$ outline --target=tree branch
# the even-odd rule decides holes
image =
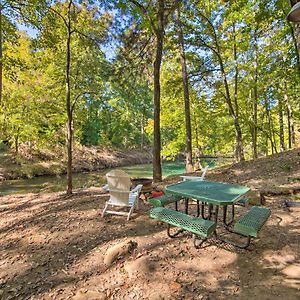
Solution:
[[[68,27],[68,23],[64,16],[59,12],[56,10],[52,8],[54,7],[49,7],[49,10],[53,12],[60,17],[63,21],[66,27]]]
[[[154,22],[152,18],[149,16],[148,11],[142,4],[135,0],[129,0],[129,2],[130,2],[140,9],[146,18],[150,23],[151,25],[152,30],[153,28],[154,33],[157,32],[157,27],[156,27]]]

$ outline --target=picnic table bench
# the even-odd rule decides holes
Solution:
[[[150,217],[166,223],[168,224],[167,232],[169,237],[174,237],[184,230],[188,231],[194,234],[194,244],[196,248],[200,247],[203,242],[215,231],[216,227],[216,222],[210,220],[206,220],[198,217],[194,217],[178,211],[172,209],[161,207],[156,207],[150,210]],[[174,234],[170,233],[170,224],[181,229]],[[197,244],[199,237],[201,238],[201,242]]]
[[[238,203],[246,207],[248,201],[245,196],[249,188],[234,184],[230,184],[206,181],[197,181],[191,180],[170,185],[165,188],[167,194],[158,198],[149,200],[155,207],[150,212],[150,217],[164,222],[168,224],[168,236],[174,237],[184,230],[188,231],[194,234],[194,244],[197,248],[213,233],[221,241],[231,244],[240,248],[247,248],[250,244],[251,238],[256,238],[259,232],[269,217],[271,213],[268,208],[254,206],[243,216],[239,220],[234,222],[234,205]],[[219,206],[223,207],[223,224],[226,230],[248,240],[244,244],[233,241],[224,239],[222,235],[217,234],[216,228],[218,221]],[[188,207],[187,203],[189,198],[197,201],[197,218],[188,214]],[[177,202],[181,199],[186,199],[186,207],[185,214],[177,210]],[[232,206],[232,219],[228,223],[226,219],[227,206]],[[174,234],[170,234],[170,225],[181,228]],[[174,202],[176,210],[169,209],[164,207],[166,204]],[[209,213],[207,217],[204,216],[204,205],[208,203]],[[201,214],[202,218],[198,218],[200,214],[199,207],[200,200],[202,203],[202,209]],[[203,239],[197,247],[196,243],[199,238]],[[211,220],[212,215],[214,215],[214,220]],[[234,224],[233,228],[230,224]]]
[[[234,226],[233,231],[238,234],[247,237],[247,241],[244,245],[237,244],[235,245],[241,248],[246,248],[249,246],[251,238],[257,238],[259,232],[263,226],[270,216],[271,212],[269,208],[253,206],[245,215],[241,217],[241,219],[236,222]]]
[[[184,213],[171,209],[162,207],[156,207],[150,210],[150,217],[169,224],[168,225],[167,233],[169,237],[174,237],[184,230],[188,231],[194,234],[194,244],[196,248],[199,248],[205,240],[215,232],[217,223],[213,221],[188,215]],[[232,241],[225,240],[221,238],[219,239],[221,240],[243,249],[247,248],[250,244],[251,238],[257,238],[259,232],[269,217],[271,213],[270,209],[267,208],[254,206],[238,221],[235,223],[233,231],[235,233],[247,237],[247,240],[245,244],[238,244]],[[170,225],[181,228],[176,233],[172,234],[170,232]],[[196,242],[199,237],[202,239],[200,244]]]
[[[162,196],[149,199],[149,202],[155,207],[164,207],[165,205],[179,201],[182,197],[181,197],[177,195],[170,194],[166,194]]]

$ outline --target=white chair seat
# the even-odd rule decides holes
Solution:
[[[106,174],[108,184],[104,186],[104,189],[108,191],[110,195],[109,199],[106,203],[102,213],[102,218],[107,213],[112,214],[123,215],[127,215],[127,219],[128,221],[133,211],[135,206],[138,206],[138,199],[143,185],[137,185],[132,191],[130,188],[131,183],[130,178],[128,174],[121,170],[113,170]],[[125,212],[112,210],[108,210],[108,206],[119,207],[130,207],[129,212]]]

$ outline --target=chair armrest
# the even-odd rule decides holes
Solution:
[[[106,184],[101,188],[106,192],[108,192],[109,191],[108,184]]]
[[[133,189],[129,192],[132,193],[137,193],[135,192],[139,193],[141,190],[143,186],[144,185],[140,184],[138,185]]]

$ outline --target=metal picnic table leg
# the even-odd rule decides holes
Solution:
[[[204,215],[205,204],[202,200],[201,205],[201,215],[203,219],[206,219]]]
[[[174,233],[172,235],[171,230],[171,226],[169,223],[167,229],[167,234],[170,238],[174,238],[175,237],[184,231],[182,228],[179,229]]]
[[[197,217],[201,216],[200,215],[200,202],[201,201],[197,200]]]
[[[245,249],[250,245],[251,237],[249,236],[247,236],[247,238],[246,242],[242,244],[225,238],[223,238],[217,235],[217,234],[216,230],[214,233],[216,238],[221,241],[228,244],[232,245],[241,249]],[[229,228],[227,227],[233,222],[234,218],[235,211],[234,209],[234,205],[232,205],[232,217],[230,221],[230,222],[227,223],[227,206],[224,206],[223,209],[223,222],[225,225],[225,229],[230,232],[240,236],[243,236],[233,231]],[[218,206],[216,206],[216,217],[215,219],[217,223]]]
[[[213,206],[212,204],[208,204],[208,216],[205,216],[205,202],[202,202],[201,209],[201,215],[203,219],[208,219],[210,220],[213,213]]]
[[[188,204],[189,199],[187,198],[185,198],[185,213],[188,214],[188,206],[189,202]]]
[[[204,219],[210,219],[210,213],[208,213],[208,216],[205,216],[205,203],[206,202],[202,201],[201,208],[201,217]]]
[[[212,215],[213,209],[213,205],[211,204],[209,204],[208,209],[208,214],[209,212],[208,219],[210,220]]]
[[[223,208],[223,223],[227,226],[231,225],[233,223],[234,219],[235,212],[234,205],[232,205],[232,212],[231,219],[228,223],[227,220],[227,206],[226,204]]]
[[[216,205],[215,210],[215,220],[216,224],[218,220],[218,215],[219,207],[220,206]]]

